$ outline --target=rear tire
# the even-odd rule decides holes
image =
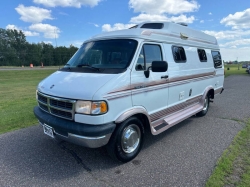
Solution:
[[[120,124],[117,125],[117,127],[111,137],[106,147],[107,151],[112,158],[118,160],[122,162],[128,162],[135,158],[139,153],[143,144],[144,138],[144,128],[141,122],[138,118],[134,117],[131,117],[126,120]]]
[[[205,116],[207,114],[209,107],[209,95],[207,95],[205,99],[204,104],[202,111],[200,111],[200,112],[196,114],[196,116],[201,117]]]

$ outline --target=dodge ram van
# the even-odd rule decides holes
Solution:
[[[161,22],[149,22],[139,24],[129,29],[103,33],[85,41],[79,49],[65,66],[40,82],[36,94],[38,106],[34,108],[34,113],[43,129],[44,133],[53,138],[60,139],[94,149],[105,145],[110,156],[122,162],[128,162],[137,156],[142,147],[145,136],[145,129],[149,128],[153,135],[159,134],[182,121],[194,115],[203,117],[208,111],[210,103],[215,96],[223,91],[224,75],[224,69],[218,44],[216,38],[200,31],[194,30],[181,23]]]

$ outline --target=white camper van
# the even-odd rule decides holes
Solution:
[[[85,41],[79,49],[63,68],[54,73],[40,82],[37,88],[37,96],[38,106],[34,108],[34,113],[43,127],[44,133],[52,137],[64,140],[87,147],[94,148],[106,145],[107,150],[112,157],[126,163],[135,158],[140,151],[143,144],[145,128],[149,128],[154,136],[194,115],[205,116],[209,108],[209,104],[215,96],[223,91],[224,71],[218,44],[216,38],[190,28],[185,25],[167,22],[150,22],[140,24],[126,30],[103,33]]]

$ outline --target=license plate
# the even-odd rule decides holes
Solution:
[[[43,127],[44,133],[49,136],[53,138],[54,138],[53,129],[53,128],[49,126],[44,124]]]

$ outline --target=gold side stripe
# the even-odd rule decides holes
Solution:
[[[215,73],[214,71],[212,72],[204,73],[192,75],[176,77],[165,80],[153,81],[146,83],[137,83],[127,86],[122,87],[118,89],[112,91],[105,95],[104,98],[108,99],[112,99],[122,97],[129,96],[131,93],[131,91],[133,95],[135,94],[139,94],[139,93],[152,91],[169,87],[171,87],[188,83],[191,81],[198,81],[213,78]],[[137,85],[142,85],[144,86],[139,86]]]

